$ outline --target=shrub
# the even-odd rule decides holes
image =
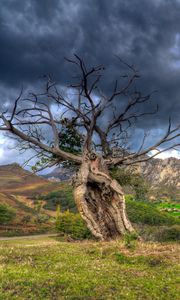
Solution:
[[[26,224],[30,222],[31,220],[31,216],[29,215],[25,215],[22,219],[22,223]]]
[[[159,266],[164,263],[163,262],[159,257],[145,256],[134,256],[136,257],[128,256],[123,255],[125,254],[120,253],[116,253],[115,256],[116,261],[121,264],[133,264],[137,265],[138,264],[147,265],[149,267],[154,267]]]
[[[4,204],[0,204],[0,224],[7,224],[9,223],[15,218],[16,214],[14,210],[15,209],[13,209],[10,207]]]
[[[132,258],[124,255],[125,254],[120,253],[116,253],[115,256],[117,262],[121,264],[132,264],[133,262]]]
[[[71,212],[67,211],[63,213],[60,213],[60,215],[56,222],[56,227],[57,231],[61,233],[66,235],[66,234],[71,236],[72,238],[77,239],[81,239],[90,238],[91,236],[91,234],[85,223],[81,217],[80,214],[75,214]]]
[[[38,225],[39,224],[45,223],[51,218],[47,215],[43,214],[38,214],[35,221]]]
[[[135,199],[139,201],[140,200],[146,200],[149,187],[147,183],[141,175],[134,171],[129,169],[119,168],[115,168],[111,170],[111,176],[119,182],[121,186],[129,186],[133,188],[134,194]]]
[[[155,234],[155,240],[156,240],[160,242],[176,241],[180,241],[180,226],[176,225],[174,225],[169,227],[165,226],[164,228],[164,226],[158,230]]]

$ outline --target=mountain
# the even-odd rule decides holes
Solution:
[[[139,167],[139,171],[148,181],[151,185],[155,187],[155,186],[162,185],[180,187],[180,159],[175,158],[171,157],[172,158],[162,159],[152,159],[146,162],[141,163]]]
[[[140,173],[152,186],[159,186],[157,185],[163,184],[169,186],[173,185],[174,186],[180,187],[180,159],[175,158],[171,157],[172,158],[162,159],[152,159],[145,162],[142,162],[136,169],[136,171]],[[71,178],[74,173],[72,169],[71,170],[60,167],[56,168],[50,173],[44,176],[47,178],[59,179],[61,181],[69,180]]]
[[[60,167],[56,168],[48,174],[44,175],[43,177],[53,181],[66,181],[71,179],[71,178],[74,174],[74,170],[67,168],[69,169],[65,168]]]
[[[139,172],[142,174],[149,184],[151,188],[150,191],[153,199],[161,198],[165,200],[170,198],[170,199],[179,201],[180,199],[180,159],[175,158],[171,157],[172,158],[162,159],[153,159],[141,164],[139,167]]]

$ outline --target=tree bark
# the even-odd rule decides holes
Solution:
[[[82,217],[85,221],[88,227],[94,236],[102,241],[116,239],[128,232],[133,232],[135,231],[133,227],[127,217],[126,212],[125,201],[123,192],[120,186],[117,181],[113,179],[109,176],[108,171],[104,162],[102,158],[95,155],[93,157],[89,157],[86,155],[83,160],[81,167],[79,171],[74,179],[74,197],[78,210]]]

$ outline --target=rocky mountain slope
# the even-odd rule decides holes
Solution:
[[[141,163],[139,167],[139,171],[148,181],[152,186],[155,186],[162,185],[180,187],[180,159],[178,159],[171,157],[173,158],[161,159],[153,159],[146,162]]]
[[[43,176],[43,177],[48,179],[52,181],[65,181],[71,179],[72,175],[73,177],[74,171],[75,170],[63,168],[62,167],[58,167],[54,169],[54,170],[47,174]]]
[[[150,193],[149,193],[152,199],[162,199],[166,200],[170,199],[173,200],[180,201],[180,159],[178,159],[171,157],[173,158],[161,159],[153,159],[143,163],[138,167],[138,170],[149,184],[150,188]]]

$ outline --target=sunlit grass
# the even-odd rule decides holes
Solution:
[[[168,213],[173,216],[178,217],[180,217],[180,204],[178,203],[168,203],[164,202],[166,203],[159,203],[157,206],[159,210],[164,211]]]
[[[123,242],[111,242],[107,243],[89,242],[83,242],[71,243],[59,241],[54,238],[43,238],[28,240],[24,239],[9,241],[2,241],[0,247],[0,299],[32,299],[36,300],[61,299],[81,299],[85,300],[128,299],[132,300],[159,299],[174,300],[178,299],[178,244],[169,244],[147,243],[138,242],[134,251],[126,249]]]

